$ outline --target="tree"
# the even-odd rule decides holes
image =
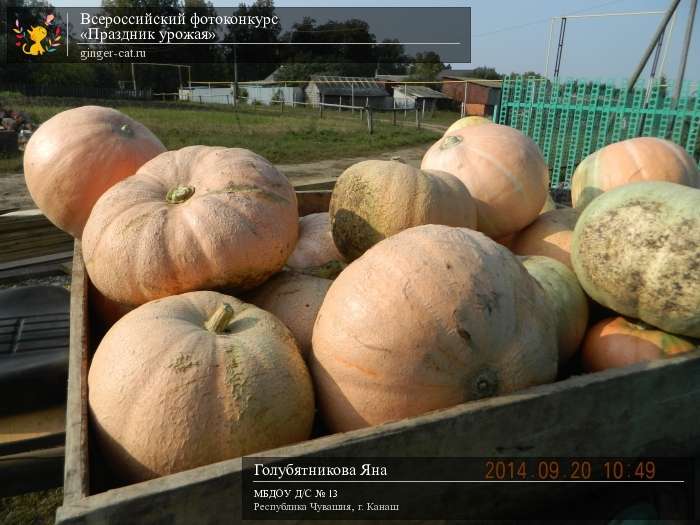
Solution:
[[[417,53],[415,57],[415,62],[408,68],[409,78],[410,81],[424,81],[429,82],[436,81],[439,73],[445,69],[445,65],[441,62],[439,55],[432,51],[430,51],[423,53]]]
[[[471,74],[471,77],[476,78],[486,79],[493,80],[499,80],[503,78],[503,75],[499,74],[496,69],[492,67],[481,66],[474,69]]]

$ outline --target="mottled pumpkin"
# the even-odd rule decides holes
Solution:
[[[427,225],[409,229],[379,242],[347,267],[332,284],[320,309],[313,332],[312,351],[309,362],[318,395],[319,406],[326,425],[333,431],[345,431],[417,415],[476,399],[511,392],[533,385],[553,381],[557,372],[558,353],[554,325],[548,317],[549,307],[543,290],[509,251],[484,235],[471,229],[434,225]]]
[[[295,246],[298,233],[298,218],[296,196],[290,182],[262,157],[246,149],[198,146],[193,146],[162,154],[145,164],[136,174],[112,187],[96,203],[84,231],[83,250],[87,271],[93,283],[108,298],[124,304],[137,305],[150,300],[187,291],[223,288],[240,291],[255,287],[282,268]]]
[[[580,215],[574,231],[571,256],[575,272],[584,290],[596,301],[621,315],[642,320],[667,332],[692,337],[700,337],[700,190],[669,182],[641,182],[622,186],[606,192],[592,201]]]
[[[100,450],[117,478],[129,482],[141,481],[305,440],[309,438],[314,412],[314,395],[310,377],[292,334],[275,316],[254,306],[222,294],[204,291],[172,296],[142,305],[121,318],[103,338],[93,357],[88,374],[88,398],[91,421]]]
[[[411,227],[427,224],[438,224],[476,228],[476,207],[467,189],[456,177],[444,172],[429,170],[419,170],[402,162],[372,160],[356,163],[345,170],[338,179],[332,193],[329,212],[334,243],[342,255],[350,262],[381,240]]]
[[[115,109],[96,106],[83,106],[60,112],[42,124],[29,140],[24,153],[24,173],[26,185],[35,203],[53,224],[77,238],[81,237],[84,226],[96,201],[105,191],[116,183],[132,175],[146,162],[166,150],[158,138],[146,127]]]

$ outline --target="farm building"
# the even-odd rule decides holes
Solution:
[[[449,96],[425,86],[404,84],[405,85],[395,85],[393,92],[394,103],[396,108],[407,109],[419,108],[425,111],[434,111],[439,100],[449,100]]]
[[[273,102],[277,104],[282,102],[286,105],[294,105],[298,103],[303,102],[305,98],[303,89],[296,85],[288,85],[276,79],[279,68],[266,77],[261,81],[243,85],[242,87],[247,91],[247,102],[250,104],[259,103],[270,106]]]
[[[464,114],[468,115],[489,116],[493,115],[494,107],[499,104],[502,80],[489,80],[465,77],[448,71],[444,71],[438,76],[444,81],[442,85],[442,92],[451,99],[464,105]]]
[[[195,86],[188,88],[181,88],[179,91],[179,100],[186,101],[201,103],[224,104],[233,104],[233,89],[232,85],[223,87],[214,87],[210,86]]]
[[[318,107],[320,103],[365,106],[388,109],[393,106],[393,99],[386,90],[375,79],[363,77],[347,77],[316,75],[311,78],[305,90],[307,100],[313,107]]]

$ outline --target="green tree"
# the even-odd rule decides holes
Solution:
[[[478,78],[492,80],[497,80],[502,79],[503,75],[499,74],[494,67],[479,66],[473,70],[470,76],[474,78]]]
[[[408,68],[409,80],[414,81],[422,81],[429,82],[436,81],[439,73],[446,68],[440,59],[439,55],[431,51],[424,53],[417,53],[415,57],[415,62]]]

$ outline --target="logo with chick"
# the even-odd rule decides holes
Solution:
[[[15,34],[16,40],[15,46],[19,48],[25,55],[40,56],[46,53],[54,53],[63,43],[63,37],[60,25],[54,24],[55,18],[54,14],[50,14],[37,25],[25,28],[20,24],[19,19],[15,19],[15,25],[12,30]]]

